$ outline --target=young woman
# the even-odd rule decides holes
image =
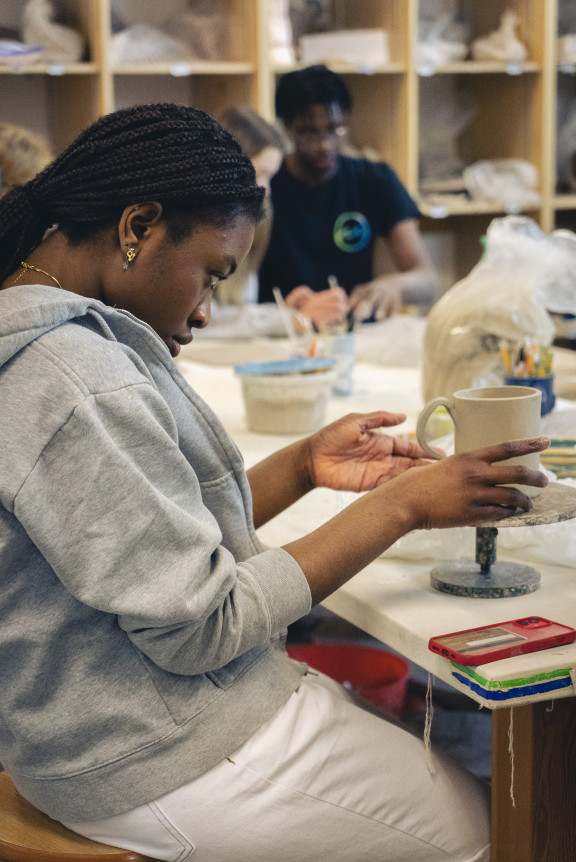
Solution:
[[[151,105],[122,110],[99,119],[38,176],[0,200],[0,760],[25,798],[82,834],[166,860],[427,860],[487,860],[487,809],[482,789],[470,776],[439,756],[430,775],[420,740],[350,703],[342,688],[289,659],[283,647],[284,629],[410,529],[459,525],[504,516],[511,507],[530,508],[528,497],[502,483],[546,484],[543,475],[498,462],[548,445],[543,439],[511,443],[425,465],[417,447],[378,432],[404,418],[384,412],[350,415],[264,461],[245,475],[239,453],[212,412],[182,379],[171,358],[209,321],[212,290],[238,267],[250,246],[265,192],[257,186],[251,163],[232,138],[204,113],[181,105]],[[324,526],[283,548],[263,549],[253,530],[318,484],[368,492]]]

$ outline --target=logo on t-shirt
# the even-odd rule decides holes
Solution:
[[[372,231],[369,223],[367,219],[362,213],[350,211],[340,214],[334,224],[333,235],[334,243],[341,251],[349,253],[356,253],[362,251],[368,244],[370,240]]]

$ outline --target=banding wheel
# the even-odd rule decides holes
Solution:
[[[512,562],[496,560],[496,547],[498,528],[506,527],[535,526],[567,520],[576,517],[576,489],[552,482],[534,500],[534,506],[530,512],[521,512],[497,521],[476,527],[476,560],[456,560],[442,563],[432,569],[430,578],[432,587],[437,590],[455,595],[477,598],[501,598],[517,596],[533,592],[540,586],[540,573],[530,566]]]

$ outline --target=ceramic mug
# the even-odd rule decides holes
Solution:
[[[456,453],[473,450],[497,443],[539,436],[542,392],[538,389],[521,386],[502,386],[459,390],[450,398],[438,397],[426,404],[418,418],[416,434],[419,443],[431,458],[439,459],[444,456],[432,448],[426,437],[426,426],[433,411],[442,406],[448,411],[454,424],[454,441]],[[535,470],[539,470],[539,452],[509,459],[506,463],[521,464]],[[536,497],[541,489],[530,486],[518,486],[527,496]]]

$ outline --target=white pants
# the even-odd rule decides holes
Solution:
[[[132,811],[96,822],[66,823],[69,828],[85,836],[170,862],[271,862],[487,862],[489,858],[489,829],[487,795],[481,783],[445,757],[433,754],[434,775],[428,770],[423,743],[411,734],[352,703],[343,687],[312,670],[287,702],[248,742],[202,777]]]

